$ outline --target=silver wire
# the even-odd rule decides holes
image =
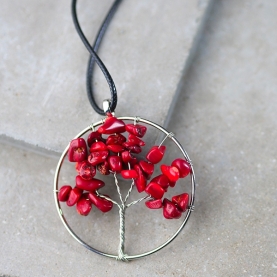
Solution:
[[[120,206],[117,202],[110,198],[106,196],[101,194],[96,190],[96,192],[97,196],[98,196],[111,202],[116,205],[120,208]]]
[[[138,203],[144,200],[152,199],[151,198],[151,196],[147,195],[149,196],[145,196],[128,204],[127,203],[126,207],[129,207]]]
[[[158,147],[159,149],[161,147],[164,142],[167,138],[173,138],[174,136],[174,135],[171,131],[170,134],[169,132],[161,142]]]

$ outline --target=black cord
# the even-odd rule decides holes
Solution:
[[[110,111],[112,112],[115,110],[117,103],[117,93],[115,85],[113,80],[109,72],[102,61],[99,57],[96,52],[97,52],[99,48],[104,35],[109,25],[109,24],[119,5],[122,0],[115,0],[100,28],[97,35],[92,47],[85,36],[79,24],[76,10],[76,6],[77,0],[72,0],[72,16],[75,27],[82,41],[90,54],[90,58],[87,70],[87,92],[89,100],[92,106],[96,112],[102,115],[106,115],[105,114],[104,110],[99,107],[96,102],[93,94],[94,94],[92,83],[95,62],[97,63],[105,77],[110,89],[111,95]]]
[[[95,52],[98,52],[98,50],[102,41],[104,35],[116,11],[119,5],[122,1],[123,0],[116,0],[111,7],[99,30],[94,42],[93,48]],[[94,92],[93,85],[93,80],[95,60],[93,56],[91,55],[88,63],[87,74],[87,93],[91,104],[97,113],[103,114],[103,110],[98,107],[93,96]],[[114,111],[116,107],[117,101],[117,95],[115,92],[115,100],[111,102],[110,107],[111,111]],[[113,95],[112,91],[111,94]]]

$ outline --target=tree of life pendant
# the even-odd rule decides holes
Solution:
[[[108,112],[106,118],[89,126],[77,135],[68,145],[61,156],[57,166],[54,182],[54,199],[59,216],[65,227],[72,237],[88,249],[101,255],[123,261],[128,261],[149,255],[162,249],[177,237],[187,222],[194,207],[195,189],[195,177],[192,163],[187,153],[174,135],[159,125],[143,118],[127,116],[118,118]],[[125,221],[127,216],[132,216],[132,208],[139,206],[146,213],[152,213],[166,224],[169,220],[180,221],[179,227],[161,244],[143,253],[128,255],[125,251],[125,240],[131,230],[126,229]],[[118,229],[117,243],[118,247],[117,253],[109,253],[95,248],[92,244],[85,241],[75,230],[79,223],[69,223],[67,213],[72,217],[81,217],[90,222],[95,222],[95,217],[104,216],[115,209],[119,212],[115,214],[119,221],[114,228]],[[60,175],[63,165],[68,162],[73,176],[70,180],[63,180]],[[169,140],[173,145],[169,150],[164,143]],[[174,191],[178,186],[178,193],[168,197]],[[97,231],[101,230],[97,222]],[[154,135],[148,134],[151,130]],[[183,184],[187,182],[187,187]]]

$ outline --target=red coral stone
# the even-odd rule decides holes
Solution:
[[[75,205],[81,196],[82,194],[82,190],[76,187],[74,188],[70,191],[69,196],[67,201],[67,205],[70,206],[71,206]]]
[[[127,141],[129,145],[135,145],[144,146],[145,144],[146,143],[134,135],[133,134],[129,134],[128,139],[128,141]]]
[[[163,174],[159,175],[152,179],[152,180],[150,181],[158,184],[159,184],[166,192],[168,188],[170,184],[169,185],[169,181],[167,177]]]
[[[79,167],[79,174],[82,178],[86,180],[90,180],[95,176],[96,172],[96,171],[95,167],[91,165],[88,161],[85,161],[81,162],[81,163]]]
[[[95,178],[90,180],[85,180],[80,176],[76,176],[76,187],[83,190],[89,191],[93,191],[97,190],[105,185],[105,183],[101,180]]]
[[[174,182],[176,182],[179,178],[179,172],[178,168],[177,168],[173,166],[161,165],[161,170],[164,175],[166,175],[169,180],[169,181]]]
[[[88,157],[88,162],[94,166],[105,161],[109,154],[109,152],[107,151],[98,151],[96,152],[92,152]]]
[[[109,163],[106,161],[105,161],[102,163],[97,165],[97,170],[103,175],[109,175],[110,173]]]
[[[147,155],[146,156],[147,160],[152,163],[155,164],[159,163],[162,159],[164,155],[166,148],[165,146],[153,146],[149,151]]]
[[[121,145],[125,142],[126,142],[126,138],[123,135],[119,134],[114,134],[116,135],[111,135],[107,138],[106,143],[108,145],[112,145],[116,144]]]
[[[90,201],[100,210],[105,213],[111,210],[113,206],[113,204],[112,202],[98,196],[94,193],[89,193],[88,198],[89,196]],[[104,195],[108,197],[110,196]]]
[[[185,177],[189,174],[190,174],[191,170],[190,164],[185,160],[183,159],[178,158],[173,161],[171,165],[177,168],[178,168],[180,174],[180,178],[184,178]]]
[[[118,153],[124,151],[124,147],[122,145],[118,145],[117,144],[113,145],[107,145],[107,148],[111,151],[115,153]]]
[[[147,130],[148,129],[144,126],[139,124],[133,125],[135,124],[127,124],[126,127],[126,131],[140,138],[142,138],[145,134]]]
[[[145,173],[149,175],[152,175],[154,171],[154,165],[151,163],[141,160],[139,163],[140,166]]]
[[[103,124],[103,125],[98,128],[98,132],[101,134],[108,134],[121,133],[125,132],[125,123],[121,120],[120,120],[115,117],[109,116],[109,118],[108,116]]]
[[[139,153],[142,151],[141,147],[138,145],[133,145],[128,142],[124,142],[126,143],[123,143],[123,146],[131,152],[134,153],[138,154]]]
[[[185,193],[179,195],[177,195],[173,197],[172,198],[172,202],[178,207],[180,211],[184,212],[187,208],[189,204],[189,194]]]
[[[164,193],[164,192],[163,188],[156,183],[150,182],[152,183],[149,183],[145,189],[146,194],[147,193],[151,196],[156,199],[161,199],[163,197]]]
[[[73,139],[70,143],[69,149],[68,152],[68,158],[70,162],[79,162],[84,161],[87,157],[87,148],[85,140],[82,138],[76,138],[78,139]]]
[[[163,201],[163,214],[166,219],[176,219],[180,218],[182,213],[181,212],[171,201],[165,198]]]
[[[162,206],[162,201],[161,199],[158,199],[154,200],[150,200],[145,202],[145,204],[148,208],[153,209],[160,209]]]
[[[68,200],[70,192],[72,189],[72,187],[68,185],[65,185],[61,187],[58,193],[58,200],[62,202],[64,202]]]
[[[122,161],[120,156],[109,156],[108,159],[108,161],[111,171],[118,173],[121,172],[122,168]]]
[[[80,215],[87,216],[90,212],[92,208],[92,204],[90,200],[88,198],[88,194],[86,193],[87,194],[83,194],[78,201],[76,207],[77,211]]]
[[[134,179],[138,178],[138,174],[136,170],[123,170],[122,169],[121,174],[124,179]]]
[[[144,172],[144,174],[146,178],[146,180],[150,180],[152,176],[153,175],[148,174]]]
[[[79,174],[79,172],[82,162],[76,162],[75,167],[76,170]]]
[[[134,167],[137,163],[138,165],[138,161],[136,157],[131,157],[131,159],[129,163],[130,163],[131,167]]]
[[[101,141],[96,142],[92,143],[92,144],[89,151],[92,152],[103,151],[107,150],[107,147],[105,143]]]
[[[171,187],[175,187],[176,183],[176,182],[169,181],[169,186]]]
[[[138,177],[139,178],[135,179],[135,184],[139,193],[140,193],[145,190],[146,184],[146,179],[142,171],[142,170],[138,164],[136,164],[135,166],[134,164],[134,169],[135,169],[138,175]]]
[[[101,141],[104,139],[100,136],[102,135],[96,131],[92,132],[91,132],[88,137],[87,140],[88,147],[91,147],[92,143],[97,141]]]
[[[126,163],[131,162],[129,161],[133,158],[132,157],[129,151],[123,151],[122,153],[121,151],[121,156],[124,163]]]

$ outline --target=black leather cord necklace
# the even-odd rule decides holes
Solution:
[[[116,0],[111,7],[99,30],[95,40],[92,47],[90,44],[84,34],[79,24],[76,10],[76,6],[77,0],[72,0],[72,16],[75,27],[83,43],[90,53],[90,57],[87,70],[87,94],[91,105],[96,112],[101,115],[105,115],[106,114],[103,109],[100,108],[97,104],[94,97],[93,82],[93,77],[95,61],[99,67],[104,75],[106,79],[109,86],[111,95],[109,111],[114,112],[117,104],[117,93],[115,85],[113,80],[109,72],[104,64],[97,54],[102,40],[109,25],[116,11],[122,0]]]
[[[117,91],[112,77],[104,64],[97,54],[104,35],[118,7],[122,1],[118,0],[114,2],[101,26],[92,47],[80,27],[76,11],[77,0],[72,0],[72,13],[74,24],[79,35],[90,55],[87,71],[87,90],[89,101],[96,112],[105,116],[101,121],[91,124],[77,135],[68,145],[64,151],[57,165],[54,182],[54,199],[59,216],[65,227],[74,239],[90,250],[105,257],[114,258],[121,261],[128,261],[147,256],[160,250],[170,243],[181,232],[194,208],[195,186],[195,177],[193,167],[188,155],[173,133],[168,131],[161,126],[149,120],[134,116],[115,117],[115,110],[117,103]],[[163,216],[160,220],[173,220],[182,219],[180,226],[172,236],[160,245],[155,245],[152,250],[133,255],[128,255],[125,250],[125,216],[126,210],[142,203],[146,204],[140,208],[148,212],[157,209]],[[70,225],[67,217],[72,215],[66,206],[71,207],[75,206],[79,215],[92,217],[97,216],[93,210],[97,209],[106,214],[113,209],[118,209],[119,221],[119,240],[117,253],[107,253],[92,246],[80,237],[75,228],[88,229],[88,224],[83,227],[84,221],[80,220],[75,226]],[[103,110],[98,106],[95,100],[93,86],[93,76],[95,63],[99,66],[107,81],[111,94],[111,100],[103,100]],[[62,167],[66,157],[72,164],[72,170],[77,172],[75,180],[63,175]],[[143,140],[145,134],[152,134],[153,130],[158,131],[160,135],[155,134],[160,140],[155,146],[147,145],[148,139]],[[167,156],[167,145],[171,141],[176,149],[177,156],[171,162]],[[101,190],[107,182],[109,190],[109,196]],[[92,220],[88,220],[89,230],[96,228]],[[171,199],[165,197],[170,189],[174,195]],[[182,193],[176,193],[175,188],[181,187]],[[190,182],[183,181],[184,177],[190,177]],[[147,150],[145,155],[141,154],[144,146]],[[110,189],[113,181],[116,192]],[[131,193],[137,200],[130,201]],[[67,184],[60,185],[61,180],[66,180]],[[74,186],[67,185],[74,182]]]

